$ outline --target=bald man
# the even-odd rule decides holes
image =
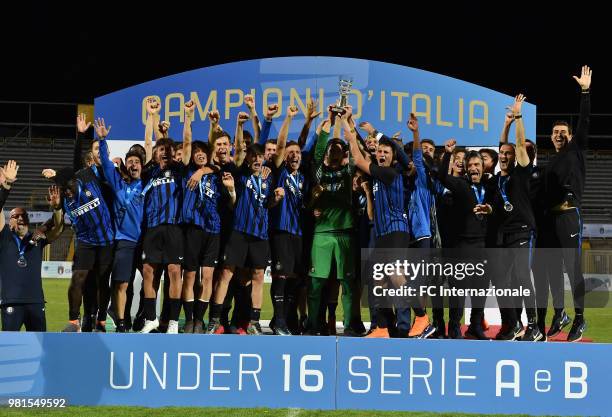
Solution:
[[[46,235],[42,230],[31,233],[29,229],[28,212],[22,208],[16,208],[10,211],[9,224],[6,224],[4,214],[0,214],[0,309],[3,331],[19,331],[23,325],[27,331],[46,331],[46,323],[41,275],[42,256],[44,247],[59,236],[63,229],[63,215],[60,203],[60,193],[58,187],[54,186],[49,189],[49,200],[53,210],[53,225],[46,229]],[[12,184],[16,178],[17,167],[14,161],[10,161],[3,170],[3,181],[0,187],[0,211],[6,199]]]

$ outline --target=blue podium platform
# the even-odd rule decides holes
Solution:
[[[532,343],[438,340],[374,339],[331,337],[212,336],[206,335],[12,333],[0,333],[0,403],[16,398],[64,398],[68,405],[134,405],[154,407],[163,406],[290,407],[317,409],[370,409],[489,413],[523,413],[535,415],[612,415],[607,401],[610,397],[612,377],[612,344]]]

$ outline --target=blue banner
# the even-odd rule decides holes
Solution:
[[[611,415],[609,403],[612,344],[593,344],[497,342],[316,337],[271,337],[179,335],[20,333],[2,332],[0,336],[0,405],[15,399],[55,398],[64,399],[68,405],[98,405],[263,407],[321,409],[366,409],[488,413],[527,413],[533,415]]]
[[[380,131],[390,136],[399,130],[407,141],[411,137],[405,125],[410,112],[415,112],[420,119],[421,137],[435,139],[438,144],[451,137],[457,139],[461,146],[498,146],[506,106],[513,104],[513,97],[477,85],[442,75],[404,66],[360,59],[332,57],[286,57],[251,60],[207,67],[157,79],[96,98],[95,103],[95,117],[102,117],[113,127],[109,139],[143,140],[146,116],[145,97],[157,96],[162,104],[161,118],[171,122],[170,137],[180,141],[182,137],[183,107],[185,102],[193,99],[196,105],[195,120],[192,125],[194,139],[205,139],[208,135],[207,112],[216,109],[220,112],[222,127],[233,133],[238,112],[246,110],[244,99],[245,94],[253,94],[260,120],[268,104],[279,104],[280,110],[270,136],[275,138],[288,105],[297,105],[302,114],[295,118],[289,136],[297,137],[301,128],[308,97],[317,100],[321,111],[338,100],[338,82],[340,76],[351,77],[353,81],[349,102],[354,108],[355,118],[359,121],[369,121]],[[536,106],[524,103],[523,112],[527,138],[535,138]]]
[[[336,338],[305,337],[293,338],[226,336],[152,334],[148,335],[31,333],[14,333],[2,332],[0,336],[0,400],[5,403],[11,398],[64,398],[69,405],[135,405],[156,407],[161,406],[289,407],[335,409],[335,376]]]
[[[341,408],[481,413],[526,413],[532,415],[611,415],[609,401],[612,345],[607,344],[590,344],[431,340],[424,343],[420,340],[404,340],[360,339],[338,338],[338,366],[337,407]]]

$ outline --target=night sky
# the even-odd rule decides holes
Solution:
[[[182,9],[169,11],[151,2],[151,13],[84,6],[72,10],[55,8],[49,4],[26,9],[18,6],[4,15],[0,30],[2,42],[2,75],[0,79],[0,99],[81,102],[93,102],[94,97],[155,78],[205,66],[253,58],[299,55],[329,55],[373,59],[410,66],[455,77],[513,95],[520,91],[538,105],[538,112],[577,112],[577,85],[570,75],[579,74],[580,65],[587,63],[594,69],[593,112],[612,113],[612,101],[605,96],[612,91],[612,65],[606,62],[609,49],[606,22],[597,23],[599,13],[592,10],[560,8],[550,11],[521,10],[518,4],[507,4],[508,10],[483,11],[477,6],[461,6],[451,10],[444,6],[434,11],[349,9],[353,12],[341,12],[341,4],[317,10],[314,4],[299,18],[293,10],[304,10],[308,3],[285,3],[280,7],[287,12],[284,17],[265,11],[275,7],[266,6],[200,10],[186,2]]]

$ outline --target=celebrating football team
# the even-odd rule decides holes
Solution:
[[[351,106],[330,105],[322,115],[323,103],[308,101],[299,138],[288,135],[300,110],[292,105],[286,109],[275,138],[269,137],[279,105],[267,105],[260,120],[254,96],[244,96],[245,111],[238,113],[234,135],[223,128],[218,110],[208,112],[208,138],[193,138],[191,125],[196,107],[194,101],[185,102],[182,143],[168,138],[169,122],[160,121],[161,103],[155,97],[147,97],[144,147],[135,143],[123,157],[111,159],[108,140],[112,138],[111,122],[100,117],[91,124],[83,113],[77,116],[78,137],[72,166],[57,170],[45,169],[53,218],[31,233],[27,211],[20,207],[12,209],[8,223],[0,215],[0,303],[3,330],[46,330],[41,274],[42,248],[61,234],[66,215],[74,231],[76,244],[68,296],[68,320],[64,332],[106,331],[107,314],[113,318],[117,332],[236,334],[260,335],[266,270],[270,268],[272,313],[269,326],[274,335],[336,335],[336,307],[341,297],[344,336],[474,339],[487,340],[486,297],[470,297],[469,325],[462,329],[467,297],[418,297],[407,304],[398,299],[385,304],[373,298],[371,284],[361,279],[364,265],[360,249],[443,249],[473,259],[489,249],[504,249],[505,256],[495,258],[495,272],[477,284],[483,288],[517,286],[528,290],[517,306],[498,296],[501,327],[495,340],[547,341],[569,326],[567,341],[581,341],[587,325],[584,317],[585,285],[581,263],[581,200],[584,188],[590,107],[591,68],[584,66],[576,79],[580,92],[580,117],[575,130],[565,121],[554,122],[550,138],[556,152],[544,168],[536,164],[536,143],[526,138],[521,110],[525,97],[520,93],[499,117],[506,117],[498,149],[462,149],[454,138],[441,142],[422,137],[423,125],[413,113],[408,116],[409,143],[396,136],[388,137],[366,121],[356,123]],[[18,162],[9,160],[0,170],[0,210],[18,181]],[[571,284],[573,319],[564,306],[564,270]],[[461,289],[467,284],[452,276],[438,276],[439,285]],[[370,327],[366,329],[362,319],[363,300],[368,300]],[[85,134],[93,128],[95,135],[90,147]],[[550,291],[554,311],[547,321]],[[141,289],[139,298],[134,295],[134,281]],[[512,124],[517,137],[508,138]]]

